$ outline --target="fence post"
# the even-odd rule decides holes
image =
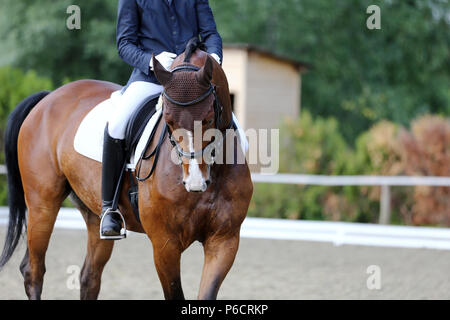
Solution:
[[[381,188],[380,203],[380,207],[379,224],[390,224],[391,218],[391,210],[390,206],[391,202],[390,187],[389,185],[382,185]]]

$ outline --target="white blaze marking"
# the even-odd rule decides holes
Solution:
[[[197,159],[189,159],[189,173],[186,179],[186,187],[187,191],[199,191],[204,189],[205,183],[204,179],[199,166]],[[191,153],[195,152],[193,141],[193,135],[191,131],[187,132],[189,145],[189,150]]]

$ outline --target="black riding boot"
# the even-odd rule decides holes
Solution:
[[[112,208],[114,195],[121,172],[125,161],[124,140],[115,139],[110,136],[108,130],[108,125],[105,126],[104,137],[102,167],[102,216],[108,209]],[[103,219],[101,227],[101,236],[119,236],[122,226],[122,221],[118,213],[114,213],[107,214]]]

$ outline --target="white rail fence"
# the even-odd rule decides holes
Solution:
[[[381,186],[380,201],[380,205],[379,224],[389,224],[391,219],[391,194],[390,190],[392,186],[422,186],[445,187],[450,187],[450,177],[414,176],[334,176],[316,175],[294,174],[283,174],[267,175],[252,173],[252,179],[254,183],[292,184],[297,185],[310,185],[333,186]],[[6,174],[6,169],[5,165],[0,165],[0,174]]]
[[[415,227],[405,226],[390,226],[386,225],[390,220],[390,186],[415,186],[419,185],[449,187],[450,183],[450,177],[394,177],[372,176],[326,176],[291,174],[264,175],[258,174],[252,174],[252,178],[255,183],[265,183],[307,185],[342,186],[352,186],[356,185],[381,187],[380,221],[381,225],[339,222],[290,220],[255,218],[246,218],[241,228],[241,236],[245,238],[256,238],[286,240],[294,240],[330,242],[336,245],[357,245],[390,247],[419,248],[450,250],[450,229],[444,228]],[[69,229],[85,229],[85,223],[76,209],[62,208],[58,217],[55,227]],[[5,225],[8,220],[8,207],[0,207],[0,225]],[[0,165],[0,174],[6,174],[5,167]]]
[[[450,228],[439,228],[383,225],[356,223],[320,221],[289,220],[281,219],[255,218],[247,217],[242,225],[240,234],[242,238],[266,239],[300,241],[308,241],[330,243],[336,246],[347,245],[355,245],[404,248],[425,249],[450,250]],[[61,208],[54,228],[61,229],[86,230],[85,223],[77,209]],[[9,208],[0,206],[0,226],[8,223]],[[129,238],[142,236],[129,231]]]
[[[256,183],[292,184],[297,185],[310,185],[333,186],[381,186],[380,203],[380,207],[379,224],[389,224],[391,219],[391,212],[390,208],[391,202],[390,190],[391,186],[421,186],[450,187],[450,177],[412,176],[330,176],[312,175],[290,174],[263,175],[252,173],[252,180]]]

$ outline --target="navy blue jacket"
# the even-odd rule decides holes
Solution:
[[[135,68],[127,84],[136,81],[145,81],[159,83],[149,67],[152,53],[156,55],[164,51],[180,54],[184,51],[187,43],[191,38],[200,36],[207,48],[208,53],[216,53],[222,59],[222,39],[218,33],[212,12],[208,0],[119,0],[117,27],[117,46],[120,57],[128,64]]]

